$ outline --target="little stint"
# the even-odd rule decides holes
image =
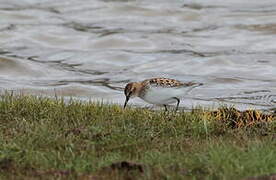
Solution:
[[[167,111],[167,105],[174,103],[178,103],[176,105],[176,111],[178,110],[180,99],[185,93],[195,87],[202,85],[201,83],[188,82],[188,83],[181,82],[177,80],[173,79],[165,78],[152,78],[150,79],[145,79],[144,81],[138,82],[131,82],[126,85],[124,91],[126,98],[124,105],[124,109],[125,108],[130,98],[138,97],[151,104],[162,105],[165,107],[165,111]]]

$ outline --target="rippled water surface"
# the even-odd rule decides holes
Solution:
[[[153,77],[167,77],[174,78],[184,81],[192,81],[204,83],[204,85],[196,88],[187,95],[181,105],[189,108],[196,105],[211,106],[223,103],[234,104],[241,109],[249,108],[272,109],[276,107],[276,1],[272,0],[261,1],[257,0],[152,0],[55,0],[0,0],[0,89],[18,90],[32,94],[72,96],[82,99],[93,99],[122,104],[124,100],[122,89],[128,81],[137,81]],[[143,100],[135,99],[132,104],[145,106]]]

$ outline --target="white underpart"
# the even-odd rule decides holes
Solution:
[[[162,105],[166,105],[174,103],[175,103],[178,101],[174,98],[179,98],[179,99],[184,96],[188,88],[176,88],[168,87],[170,88],[158,87],[152,87],[148,89],[144,97],[142,97],[143,100],[149,103],[153,104]]]

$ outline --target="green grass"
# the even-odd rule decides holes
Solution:
[[[101,103],[70,101],[65,103],[63,99],[57,100],[47,98],[27,96],[16,96],[5,94],[0,97],[0,179],[87,179],[91,178],[106,179],[234,179],[240,179],[251,176],[264,175],[276,172],[276,119],[273,115],[266,116],[256,111],[240,116],[241,113],[231,108],[222,107],[219,111],[211,112],[200,110],[195,110],[191,112],[168,113],[153,111],[137,108],[129,108],[125,110],[117,105],[106,105]],[[250,117],[252,113],[253,120],[245,119]]]

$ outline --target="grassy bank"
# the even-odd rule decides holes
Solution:
[[[0,99],[0,178],[35,179],[51,179],[55,178],[66,179],[119,179],[123,178],[138,179],[219,179],[240,179],[251,176],[268,174],[276,172],[276,118],[272,115],[265,115],[255,111],[240,112],[232,108],[222,108],[216,111],[208,112],[197,110],[192,112],[174,113],[155,112],[138,108],[129,108],[125,110],[116,105],[106,105],[98,103],[86,103],[71,101],[66,103],[62,100],[56,100],[26,96],[2,95]]]

